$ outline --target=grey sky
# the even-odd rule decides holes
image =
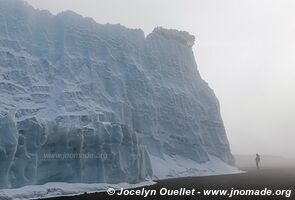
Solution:
[[[256,153],[282,155],[295,158],[295,99],[295,0],[289,0],[123,0],[26,0],[35,7],[49,10],[55,14],[64,10],[72,10],[84,16],[92,17],[99,23],[119,23],[131,28],[142,28],[147,35],[157,26],[185,30],[196,36],[196,44],[194,48],[197,62],[202,76],[214,90],[220,101],[222,114],[233,153]]]

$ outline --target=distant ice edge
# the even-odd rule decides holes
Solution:
[[[233,165],[234,161],[220,114],[219,103],[212,90],[199,74],[192,49],[195,38],[187,32],[167,29],[159,27],[146,37],[141,30],[129,29],[120,25],[101,25],[88,18],[84,18],[70,11],[64,12],[55,16],[46,11],[35,10],[22,0],[0,0],[0,51],[0,188],[6,189],[50,182],[89,183],[117,184],[123,182],[134,184],[152,177],[160,178],[228,173],[235,171]]]

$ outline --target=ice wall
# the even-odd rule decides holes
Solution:
[[[186,32],[166,29],[159,27],[146,37],[140,29],[129,29],[120,25],[98,24],[91,19],[82,17],[70,11],[53,16],[49,12],[36,10],[20,0],[0,0],[0,110],[2,118],[0,125],[0,183],[2,188],[44,183],[50,181],[83,182],[137,182],[153,175],[153,161],[150,157],[161,159],[164,163],[167,156],[176,162],[179,156],[200,164],[210,162],[212,155],[231,165],[233,161],[220,113],[218,101],[213,92],[199,74],[192,50],[195,38]],[[79,158],[49,158],[43,156],[72,154],[79,155]],[[99,157],[85,158],[80,156],[88,153]]]

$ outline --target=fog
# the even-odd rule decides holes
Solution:
[[[253,154],[257,153],[283,156],[295,159],[295,144],[295,54],[295,1],[290,0],[162,0],[84,0],[26,0],[36,8],[47,9],[56,14],[64,10],[72,10],[84,16],[91,17],[99,23],[119,23],[131,28],[142,28],[148,35],[156,26],[185,30],[196,36],[196,43],[194,47],[195,55],[201,75],[214,90],[220,101],[222,115],[232,150],[233,154]]]

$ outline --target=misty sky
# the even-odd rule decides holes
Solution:
[[[252,154],[256,153],[280,155],[295,158],[295,27],[295,0],[290,0],[26,0],[36,8],[47,9],[56,14],[64,10],[72,10],[84,16],[91,17],[99,23],[119,23],[131,28],[140,28],[144,30],[146,35],[152,31],[155,26],[185,30],[196,36],[196,43],[194,50],[199,69],[202,76],[214,90],[220,101],[222,115],[232,150],[233,154]]]

